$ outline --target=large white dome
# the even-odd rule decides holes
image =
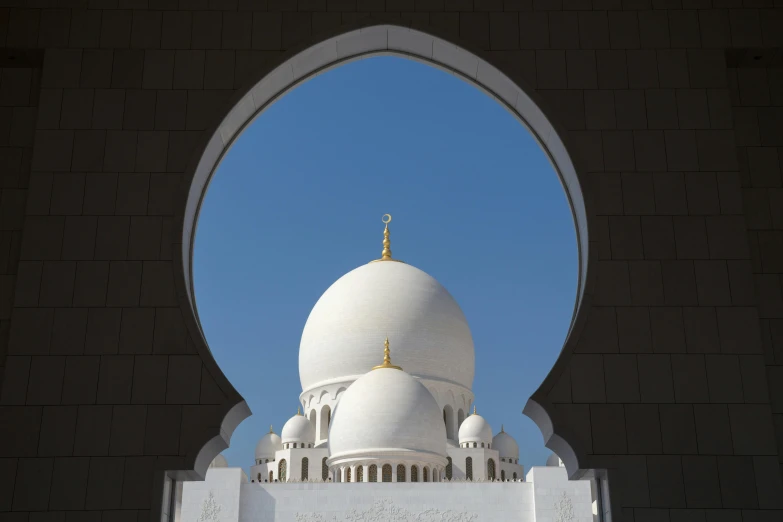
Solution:
[[[270,432],[264,435],[257,444],[255,451],[255,459],[257,460],[263,458],[275,458],[275,452],[282,449],[282,443],[281,439],[277,434],[273,433],[270,426]]]
[[[287,421],[283,427],[281,433],[282,444],[291,443],[314,443],[315,439],[315,431],[314,427],[307,418],[298,413]]]
[[[481,416],[476,414],[474,409],[474,413],[465,419],[460,426],[458,435],[460,443],[483,443],[487,444],[492,442],[492,432],[491,427],[487,421]]]
[[[328,439],[329,454],[331,458],[349,457],[355,455],[372,455],[380,459],[383,455],[403,456],[407,452],[423,453],[442,457],[446,457],[446,433],[440,408],[431,393],[418,381],[403,371],[383,368],[371,371],[353,382],[343,395],[334,413]]]
[[[303,331],[299,354],[299,371],[303,391],[319,386],[358,378],[377,362],[377,348],[387,335],[395,345],[395,362],[415,377],[451,382],[471,389],[474,376],[474,348],[471,333],[463,312],[448,291],[430,275],[408,264],[392,261],[381,261],[360,266],[337,280],[321,297],[312,310]]]

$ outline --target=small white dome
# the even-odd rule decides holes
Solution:
[[[315,443],[315,431],[314,427],[308,419],[299,413],[288,420],[283,427],[281,434],[282,443]]]
[[[227,468],[228,466],[227,460],[225,458],[222,454],[218,454],[213,460],[208,467],[208,469],[215,468]]]
[[[518,459],[519,457],[519,448],[517,443],[514,438],[501,429],[501,431],[492,439],[492,448],[499,452],[500,457]]]
[[[299,373],[303,391],[338,381],[356,380],[379,362],[377,349],[386,334],[395,344],[395,362],[411,375],[421,378],[454,383],[471,390],[474,374],[474,345],[467,321],[457,302],[439,282],[419,269],[401,262],[386,261],[365,264],[344,275],[329,287],[312,309],[302,333],[299,354]]]
[[[275,452],[282,449],[282,443],[281,439],[277,434],[273,433],[270,426],[270,432],[264,435],[257,444],[255,451],[255,459],[257,460],[263,458],[275,458]]]
[[[563,465],[561,459],[554,453],[552,453],[548,458],[546,462],[546,466],[557,467],[562,467]]]
[[[347,457],[356,454],[375,455],[379,458],[390,453],[401,456],[406,452],[425,453],[444,458],[446,454],[446,432],[440,408],[429,390],[417,380],[403,371],[385,368],[370,371],[352,383],[344,393],[334,412],[328,438],[328,445],[331,458]]]
[[[480,415],[474,413],[464,420],[460,427],[458,436],[460,443],[492,443],[492,431],[488,422]]]

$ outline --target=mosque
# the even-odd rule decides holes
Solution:
[[[531,467],[526,476],[519,462],[519,446],[502,427],[495,435],[489,423],[478,413],[471,389],[474,377],[474,344],[466,318],[451,294],[430,275],[391,256],[389,224],[392,216],[385,214],[382,257],[356,268],[336,281],[318,300],[305,323],[299,350],[300,408],[277,435],[272,427],[258,442],[248,477],[242,468],[229,468],[221,455],[212,462],[203,482],[185,482],[177,511],[182,522],[252,522],[281,521],[312,522],[368,520],[454,521],[511,520],[530,522],[592,522],[597,512],[592,484],[588,481],[569,481],[561,460],[554,454],[543,467]]]

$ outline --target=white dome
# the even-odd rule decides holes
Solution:
[[[440,408],[431,393],[418,381],[403,371],[392,369],[377,369],[369,372],[352,383],[344,393],[334,412],[328,438],[329,453],[331,458],[347,457],[356,454],[381,456],[391,453],[400,456],[401,452],[420,452],[442,457],[446,457],[446,433]]]
[[[513,437],[508,434],[502,429],[492,440],[492,449],[497,450],[501,458],[510,458],[519,459],[519,448],[517,443]]]
[[[548,458],[546,462],[546,466],[555,467],[562,467],[563,465],[561,459],[554,453],[552,453]]]
[[[492,431],[490,426],[486,420],[475,412],[464,420],[460,427],[458,436],[460,443],[471,442],[484,443],[488,444],[492,442]]]
[[[314,443],[315,439],[315,431],[314,427],[307,418],[298,413],[288,420],[282,429],[281,434],[282,443]]]
[[[218,454],[213,460],[208,467],[208,469],[215,468],[227,468],[228,466],[227,460],[225,458],[222,454]]]
[[[474,348],[471,333],[463,313],[454,299],[443,286],[425,272],[403,262],[383,261],[360,266],[337,280],[320,298],[310,313],[301,338],[299,357],[300,380],[304,391],[327,383],[357,379],[378,363],[378,348],[386,335],[396,347],[394,361],[412,376],[452,382],[470,389],[474,378]]]
[[[257,460],[263,458],[274,458],[275,452],[282,449],[282,442],[280,437],[276,434],[272,432],[270,427],[270,433],[265,434],[259,441],[255,449],[255,459]]]

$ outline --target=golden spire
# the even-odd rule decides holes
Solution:
[[[301,410],[299,406],[297,409],[297,416],[301,416],[302,414],[301,415]]]
[[[501,428],[501,433],[504,433],[504,426],[502,423]]]
[[[473,414],[475,414],[473,415],[477,414],[476,409],[476,405],[474,404]]]
[[[269,428],[269,433],[272,434],[274,433],[273,428],[273,427],[271,424]]]
[[[382,364],[372,368],[373,370],[380,369],[393,369],[402,370],[402,368],[398,366],[392,365],[390,355],[389,341],[387,336],[384,343],[384,359]]]
[[[392,216],[389,214],[384,214],[381,221],[385,224],[383,245],[382,256],[381,258],[373,261],[391,261],[402,262],[392,258],[392,252],[390,248],[390,233],[388,225],[392,220]]]

